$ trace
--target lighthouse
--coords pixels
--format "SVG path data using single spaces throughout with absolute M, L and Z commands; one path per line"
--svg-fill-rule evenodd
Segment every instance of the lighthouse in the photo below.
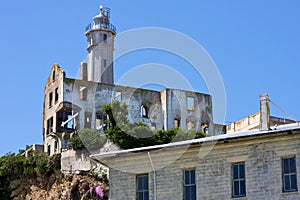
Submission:
M 114 26 L 110 22 L 110 9 L 100 6 L 100 11 L 99 15 L 95 16 L 90 24 L 86 27 L 86 31 L 85 33 L 87 38 L 88 44 L 87 51 L 88 49 L 88 60 L 87 65 L 83 66 L 86 70 L 83 70 L 84 72 L 81 79 L 90 81 L 110 84 L 114 84 L 113 59 L 114 43 L 114 39 L 116 35 L 116 30 Z

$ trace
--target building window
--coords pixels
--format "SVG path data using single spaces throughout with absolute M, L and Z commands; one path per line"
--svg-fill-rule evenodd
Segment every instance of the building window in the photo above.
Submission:
M 54 143 L 54 152 L 58 152 L 58 142 L 56 140 Z
M 294 157 L 290 157 L 292 158 L 283 158 L 282 161 L 282 166 L 283 184 L 283 192 L 291 192 L 296 191 L 298 190 L 297 185 L 297 181 L 296 164 L 296 158 Z
M 90 129 L 91 129 L 92 123 L 92 112 L 85 112 L 85 123 L 84 127 Z
M 103 40 L 104 44 L 107 44 L 107 34 L 103 34 Z
M 87 96 L 88 90 L 87 92 L 87 87 L 83 86 L 81 86 L 79 87 L 80 95 L 80 99 L 85 101 L 86 99 L 87 101 Z
M 194 103 L 194 98 L 192 97 L 187 97 L 187 110 L 194 110 L 194 106 L 195 108 Z
M 52 107 L 53 98 L 53 94 L 52 91 L 49 95 L 49 107 Z
M 148 110 L 146 106 L 142 105 L 141 106 L 140 110 L 141 114 L 140 112 L 141 116 L 141 117 L 146 118 L 148 118 Z
M 106 69 L 107 65 L 107 60 L 105 59 L 103 59 L 103 65 L 104 71 Z
M 149 200 L 149 182 L 148 178 L 149 180 L 148 174 L 144 174 L 146 175 L 138 175 L 136 180 L 137 182 L 137 200 Z
M 184 198 L 182 199 L 187 200 L 196 200 L 196 176 L 195 169 L 192 169 L 188 170 L 184 170 L 184 194 L 183 192 Z
M 47 122 L 47 135 L 48 135 L 53 132 L 53 117 L 52 117 L 48 119 Z
M 54 70 L 52 74 L 52 81 L 55 81 L 56 77 L 56 71 Z
M 47 148 L 48 155 L 52 154 L 51 153 L 51 146 L 49 144 Z
M 203 133 L 208 134 L 209 127 L 207 123 L 201 123 L 201 130 Z
M 181 118 L 178 113 L 174 119 L 174 128 L 179 128 L 180 126 L 180 120 Z
M 122 93 L 119 91 L 115 91 L 115 94 L 114 99 L 120 102 L 121 102 L 122 98 Z
M 59 94 L 58 89 L 57 87 L 55 90 L 55 102 L 57 102 L 59 98 Z
M 107 115 L 106 115 L 101 112 L 97 112 L 96 115 L 96 130 L 100 130 L 104 132 L 107 128 L 107 124 L 106 126 L 105 122 L 107 119 Z
M 174 128 L 179 128 L 180 126 L 180 119 L 174 119 Z
M 246 182 L 245 175 L 245 163 L 237 163 L 232 165 L 232 197 L 236 198 L 237 197 L 242 197 L 246 196 Z

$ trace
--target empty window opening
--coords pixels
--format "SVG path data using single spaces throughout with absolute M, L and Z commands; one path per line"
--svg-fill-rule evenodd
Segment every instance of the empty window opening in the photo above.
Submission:
M 141 105 L 140 109 L 140 113 L 141 117 L 146 118 L 148 118 L 148 110 L 146 106 L 142 105 Z
M 96 115 L 96 130 L 100 130 L 105 131 L 107 128 L 105 122 L 107 119 L 107 115 L 104 114 L 100 112 L 97 112 Z
M 56 123 L 57 127 L 56 128 L 57 132 L 66 132 L 70 133 L 75 131 L 78 127 L 78 121 L 79 123 L 78 116 L 78 112 L 77 112 L 70 110 L 67 110 L 63 111 L 57 112 L 56 117 L 57 121 Z
M 192 97 L 187 97 L 187 110 L 194 110 L 194 106 L 195 108 L 194 103 L 194 98 Z
M 54 151 L 57 152 L 58 152 L 58 142 L 56 140 L 54 143 Z
M 115 94 L 114 99 L 120 102 L 121 102 L 122 98 L 122 93 L 120 91 L 116 91 Z
M 57 87 L 55 90 L 55 102 L 58 102 L 59 96 L 59 91 Z
M 52 117 L 48 119 L 47 122 L 47 133 L 46 131 L 47 135 L 48 135 L 53 132 L 53 117 Z
M 53 98 L 53 94 L 52 91 L 49 95 L 49 107 L 52 107 Z
M 174 119 L 174 128 L 180 128 L 180 121 L 181 117 L 177 114 L 175 118 Z
M 188 121 L 187 124 L 187 130 L 194 130 L 195 129 L 195 125 L 194 122 L 190 121 Z
M 56 71 L 54 70 L 52 74 L 52 81 L 55 81 L 56 77 Z
M 209 127 L 207 123 L 202 123 L 201 126 L 201 131 L 206 134 L 208 134 Z
M 52 154 L 51 153 L 51 146 L 49 144 L 47 148 L 48 155 Z
M 85 112 L 85 123 L 84 127 L 87 128 L 91 129 L 92 123 L 92 112 Z
M 83 100 L 87 100 L 87 94 L 88 92 L 87 87 L 83 86 L 81 86 L 79 87 L 80 95 L 80 99 Z
M 103 34 L 103 40 L 104 44 L 107 44 L 107 34 Z

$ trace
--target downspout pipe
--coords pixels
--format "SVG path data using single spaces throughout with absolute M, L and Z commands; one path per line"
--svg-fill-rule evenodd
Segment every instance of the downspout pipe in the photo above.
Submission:
M 152 160 L 150 153 L 151 152 L 148 152 L 148 156 L 150 161 L 153 172 L 153 186 L 154 190 L 153 188 L 154 192 L 154 200 L 156 200 L 156 173 Z

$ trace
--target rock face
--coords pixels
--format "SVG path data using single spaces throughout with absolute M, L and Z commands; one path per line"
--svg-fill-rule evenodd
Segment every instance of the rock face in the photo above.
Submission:
M 89 175 L 84 176 L 80 175 L 65 175 L 60 173 L 56 173 L 46 178 L 37 177 L 28 179 L 29 178 L 22 178 L 14 180 L 10 182 L 10 187 L 12 191 L 11 198 L 15 200 L 38 200 L 36 199 L 51 200 L 61 199 L 70 200 L 93 199 L 108 199 L 108 183 L 105 173 L 103 176 Z M 103 192 L 102 198 L 95 192 L 96 188 L 100 188 Z

